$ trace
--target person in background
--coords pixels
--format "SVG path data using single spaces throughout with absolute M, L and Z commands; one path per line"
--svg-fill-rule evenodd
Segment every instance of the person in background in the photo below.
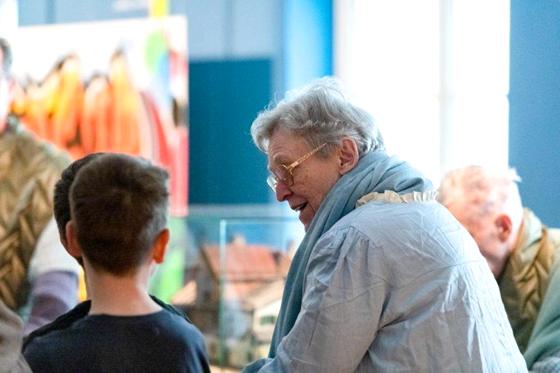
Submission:
M 58 240 L 57 231 L 52 212 L 52 192 L 54 184 L 63 168 L 70 162 L 69 157 L 49 144 L 38 140 L 20 124 L 16 118 L 8 115 L 13 92 L 13 81 L 10 75 L 12 57 L 10 47 L 6 40 L 0 38 L 0 274 L 0 299 L 11 309 L 18 312 L 26 322 L 25 329 L 26 334 L 38 327 L 51 321 L 71 308 L 77 303 L 77 294 L 79 266 L 66 252 Z
M 525 364 L 517 347 L 495 284 L 489 286 L 492 275 L 472 239 L 447 210 L 436 201 L 430 182 L 406 163 L 386 154 L 382 137 L 371 116 L 348 101 L 335 79 L 323 78 L 285 98 L 274 107 L 260 113 L 251 126 L 251 134 L 258 148 L 267 155 L 270 174 L 267 180 L 278 201 L 285 202 L 298 214 L 306 232 L 290 267 L 268 358 L 258 360 L 245 368 L 246 372 L 340 372 L 405 371 L 428 372 L 473 371 L 526 371 Z
M 70 222 L 71 218 L 70 193 L 71 187 L 78 172 L 81 168 L 104 153 L 100 152 L 96 153 L 92 153 L 74 161 L 62 171 L 60 178 L 56 183 L 54 188 L 53 205 L 54 216 L 57 226 L 60 240 L 64 247 L 67 248 L 66 233 L 66 225 Z M 81 265 L 83 265 L 81 258 L 76 258 Z
M 486 259 L 498 283 L 503 301 L 519 348 L 523 352 L 529 369 L 536 371 L 560 371 L 560 259 L 560 230 L 547 228 L 530 209 L 523 207 L 517 184 L 520 179 L 515 170 L 490 170 L 480 166 L 469 166 L 451 171 L 445 175 L 441 183 L 439 199 L 467 229 L 476 241 L 481 252 Z
M 99 371 L 210 372 L 202 334 L 172 307 L 166 305 L 149 296 L 147 289 L 149 279 L 155 265 L 163 261 L 169 237 L 169 231 L 166 227 L 169 195 L 167 184 L 167 172 L 145 160 L 122 154 L 106 153 L 91 158 L 79 167 L 70 188 L 71 220 L 66 225 L 66 246 L 71 255 L 82 260 L 91 301 L 84 302 L 52 323 L 33 332 L 24 342 L 23 353 L 33 372 Z
M 6 307 L 0 299 L 0 367 L 2 368 L 2 372 L 19 373 L 26 373 L 31 371 L 25 360 L 21 354 L 23 331 L 23 325 L 19 316 Z

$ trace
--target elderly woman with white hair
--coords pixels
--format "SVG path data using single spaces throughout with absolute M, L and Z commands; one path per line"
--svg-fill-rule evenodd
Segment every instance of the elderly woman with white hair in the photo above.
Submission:
M 268 358 L 259 360 L 245 368 L 245 372 L 333 372 L 412 371 L 416 372 L 485 371 L 526 371 L 525 363 L 517 347 L 495 284 L 491 285 L 492 275 L 470 236 L 442 205 L 436 202 L 431 183 L 406 163 L 386 154 L 382 138 L 371 116 L 348 101 L 334 79 L 323 78 L 261 113 L 252 124 L 251 133 L 256 144 L 267 156 L 270 175 L 267 181 L 279 201 L 286 201 L 298 215 L 307 232 L 295 255 L 288 276 Z

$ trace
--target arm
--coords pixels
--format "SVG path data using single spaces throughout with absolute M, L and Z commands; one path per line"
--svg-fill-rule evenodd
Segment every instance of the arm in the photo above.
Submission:
M 543 303 L 541 306 L 527 349 L 524 354 L 528 366 L 532 372 L 550 372 L 557 371 L 560 366 L 560 261 L 558 258 L 551 271 L 550 280 Z
M 33 283 L 30 296 L 31 306 L 31 311 L 24 330 L 25 335 L 42 326 L 52 321 L 69 310 L 76 304 L 77 296 L 77 288 L 78 278 L 75 273 L 66 271 L 50 271 L 38 276 Z
M 77 302 L 78 282 L 78 275 L 79 267 L 76 261 L 66 251 L 59 241 L 58 233 L 54 219 L 51 219 L 39 237 L 35 251 L 30 264 L 30 276 L 31 286 L 30 301 L 31 311 L 24 330 L 26 335 L 37 328 L 52 321 L 75 306 Z
M 246 368 L 247 372 L 257 371 L 262 372 L 342 372 L 355 371 L 370 347 L 376 336 L 387 284 L 374 272 L 370 264 L 375 253 L 368 238 L 351 228 L 329 233 L 319 241 L 315 247 L 309 262 L 301 311 L 292 330 L 280 343 L 275 358 L 259 360 Z
M 28 366 L 20 352 L 22 343 L 22 321 L 0 301 L 0 367 L 6 371 L 17 373 L 20 372 L 31 372 Z
M 560 351 L 555 354 L 539 360 L 532 366 L 530 372 L 533 373 L 553 373 L 558 372 L 560 365 Z

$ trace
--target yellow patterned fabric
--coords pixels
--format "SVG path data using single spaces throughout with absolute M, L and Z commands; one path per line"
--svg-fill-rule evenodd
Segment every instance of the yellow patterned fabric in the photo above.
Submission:
M 17 310 L 26 303 L 29 289 L 28 274 L 29 264 L 39 236 L 52 216 L 53 188 L 62 171 L 71 162 L 66 154 L 58 151 L 50 144 L 37 140 L 32 134 L 26 131 L 17 123 L 12 123 L 4 133 L 0 134 L 0 299 L 13 310 Z
M 549 284 L 551 269 L 555 260 L 560 253 L 560 230 L 546 228 L 531 210 L 525 208 L 522 231 L 514 250 L 499 281 L 499 285 L 503 302 L 505 307 L 517 342 L 521 352 L 525 352 Z

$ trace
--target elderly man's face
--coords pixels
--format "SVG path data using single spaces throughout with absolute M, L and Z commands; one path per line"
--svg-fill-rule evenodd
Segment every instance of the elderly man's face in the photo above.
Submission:
M 503 258 L 507 257 L 508 249 L 507 245 L 499 237 L 498 227 L 495 223 L 493 215 L 482 217 L 476 219 L 470 218 L 471 213 L 468 208 L 461 201 L 447 206 L 450 211 L 468 231 L 477 243 L 481 253 L 487 261 L 489 266 L 495 277 L 499 276 L 503 267 Z
M 291 186 L 279 180 L 276 189 L 276 196 L 278 201 L 287 201 L 293 210 L 299 212 L 299 220 L 304 224 L 306 231 L 327 194 L 341 176 L 339 172 L 339 163 L 336 150 L 325 159 L 316 154 L 307 159 L 293 170 L 293 182 Z M 302 137 L 295 135 L 284 129 L 276 129 L 270 139 L 268 149 L 268 157 L 269 169 L 274 172 L 284 165 L 288 165 L 312 150 Z

